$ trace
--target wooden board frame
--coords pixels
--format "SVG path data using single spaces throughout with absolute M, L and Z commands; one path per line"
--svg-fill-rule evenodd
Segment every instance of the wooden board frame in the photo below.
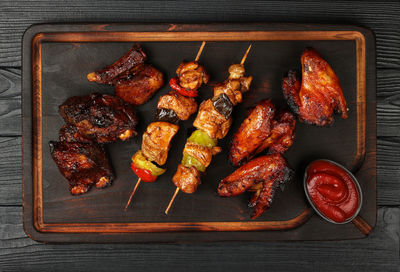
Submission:
M 27 234 L 33 238 L 39 240 L 36 234 L 56 233 L 98 233 L 107 234 L 155 232 L 184 232 L 201 231 L 216 232 L 239 231 L 282 230 L 295 228 L 305 223 L 313 215 L 309 207 L 296 217 L 287 221 L 219 222 L 140 223 L 51 223 L 43 221 L 42 162 L 42 98 L 41 77 L 42 73 L 41 58 L 41 43 L 56 42 L 112 42 L 155 41 L 266 41 L 299 40 L 354 40 L 356 45 L 357 73 L 357 102 L 357 141 L 356 156 L 352 165 L 352 171 L 359 169 L 363 164 L 366 151 L 367 94 L 366 81 L 366 35 L 370 41 L 372 35 L 367 29 L 350 27 L 350 29 L 334 30 L 332 26 L 315 26 L 311 27 L 299 25 L 284 25 L 279 27 L 268 25 L 246 26 L 249 30 L 245 30 L 237 25 L 163 25 L 142 25 L 144 31 L 118 31 L 122 28 L 129 28 L 129 25 L 57 25 L 59 31 L 54 31 L 54 26 L 50 25 L 35 26 L 27 31 L 24 37 L 24 57 L 26 57 L 27 45 L 31 45 L 31 64 L 29 69 L 24 59 L 24 85 L 26 80 L 26 70 L 31 71 L 32 117 L 31 132 L 25 131 L 26 123 L 24 119 L 24 148 L 32 147 L 32 180 L 27 180 L 28 176 L 25 171 L 28 158 L 24 157 L 24 224 Z M 26 135 L 32 135 L 32 142 L 26 146 Z M 50 27 L 53 31 L 47 32 L 45 27 Z M 61 240 L 44 239 L 43 241 L 59 241 Z M 140 29 L 140 25 L 134 25 L 135 29 Z M 371 147 L 376 149 L 376 142 Z M 371 158 L 375 160 L 375 172 L 376 170 L 376 158 Z M 61 31 L 68 28 L 72 31 Z M 24 98 L 23 104 L 28 103 Z M 30 113 L 24 112 L 24 116 Z

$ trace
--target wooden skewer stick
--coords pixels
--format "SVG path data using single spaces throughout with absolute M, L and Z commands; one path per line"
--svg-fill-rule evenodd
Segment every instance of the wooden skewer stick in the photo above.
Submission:
M 177 187 L 174 194 L 171 199 L 165 211 L 166 216 L 167 215 L 177 195 L 179 191 L 179 187 Z M 245 61 L 252 46 L 251 44 L 250 44 L 243 57 L 240 63 L 242 65 L 243 65 Z M 203 40 L 203 43 L 199 51 L 201 53 L 203 46 L 204 48 L 205 43 Z M 196 62 L 198 60 L 199 54 L 198 55 L 196 58 Z
M 141 181 L 141 179 L 139 178 L 134 188 L 126 205 L 124 209 L 125 212 L 129 206 L 136 191 Z M 199 49 L 195 59 L 195 61 L 198 61 L 201 55 L 203 50 L 206 43 L 207 42 L 203 41 L 200 48 Z M 166 215 L 167 214 L 169 209 L 172 204 L 173 200 L 176 196 L 179 190 L 179 188 L 178 187 L 173 197 L 172 201 L 168 207 L 166 211 Z
M 195 61 L 198 61 L 201 55 L 203 50 L 206 43 L 207 42 L 203 41 L 199 50 L 196 56 Z
M 245 61 L 252 46 L 252 44 L 250 44 L 241 61 L 240 64 L 243 65 Z
M 179 187 L 177 187 L 172 198 L 171 199 L 165 211 L 166 216 L 167 215 L 174 201 L 174 200 L 176 197 L 179 191 Z
M 136 191 L 141 181 L 140 177 L 137 181 L 137 182 L 133 190 L 127 203 L 124 209 L 125 212 L 129 206 Z

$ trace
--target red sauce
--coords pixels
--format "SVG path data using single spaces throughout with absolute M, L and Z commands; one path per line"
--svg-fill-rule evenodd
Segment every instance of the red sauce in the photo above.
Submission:
M 355 183 L 350 175 L 340 167 L 332 163 L 325 161 L 316 161 L 309 166 L 307 172 L 307 178 L 306 183 L 308 192 L 311 199 L 316 208 L 325 216 L 336 222 L 343 222 L 354 215 L 359 205 L 359 194 Z

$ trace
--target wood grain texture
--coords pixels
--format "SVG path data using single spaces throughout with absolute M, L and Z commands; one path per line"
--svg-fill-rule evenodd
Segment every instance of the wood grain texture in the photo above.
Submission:
M 26 269 L 30 271 L 50 270 L 55 271 L 65 270 L 90 271 L 95 267 L 97 271 L 124 270 L 149 271 L 149 265 L 157 271 L 206 271 L 211 263 L 214 271 L 225 271 L 229 270 L 240 271 L 250 270 L 271 271 L 299 271 L 299 267 L 312 267 L 313 271 L 398 271 L 399 231 L 400 209 L 383 207 L 378 210 L 378 224 L 369 237 L 361 240 L 333 242 L 269 243 L 219 243 L 170 245 L 166 244 L 106 245 L 49 245 L 39 244 L 26 237 L 21 224 L 21 207 L 0 207 L 0 270 L 5 271 L 20 271 Z
M 141 1 L 113 1 L 111 7 L 109 1 L 81 1 L 77 0 L 68 2 L 69 7 L 65 8 L 63 2 L 47 0 L 34 2 L 30 1 L 13 1 L 7 0 L 1 2 L 0 17 L 0 66 L 21 66 L 21 60 L 20 52 L 22 33 L 32 24 L 54 22 L 182 22 L 190 23 L 199 22 L 255 22 L 259 21 L 272 22 L 334 23 L 343 23 L 361 25 L 372 29 L 376 33 L 377 47 L 377 68 L 400 68 L 400 32 L 395 30 L 400 27 L 400 19 L 398 15 L 400 11 L 400 3 L 396 1 L 387 1 L 371 2 L 355 1 L 351 3 L 344 1 L 327 2 L 319 1 L 309 1 L 305 2 L 295 1 L 288 2 L 274 1 L 246 1 L 246 5 L 239 1 L 146 1 L 146 5 Z
M 377 75 L 377 115 L 378 123 L 377 121 L 378 136 L 400 136 L 400 70 L 384 69 L 386 70 L 378 70 Z

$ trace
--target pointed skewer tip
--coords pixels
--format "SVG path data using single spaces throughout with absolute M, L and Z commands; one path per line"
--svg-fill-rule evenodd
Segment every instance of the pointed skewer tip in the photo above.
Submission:
M 179 191 L 179 187 L 177 187 L 174 193 L 174 194 L 171 199 L 165 211 L 166 216 L 167 215 L 174 201 L 174 200 L 176 197 Z
M 137 181 L 137 182 L 133 190 L 127 203 L 124 209 L 125 213 L 127 210 L 127 209 L 129 206 L 136 191 L 141 181 L 140 177 Z
M 195 61 L 198 61 L 201 55 L 203 50 L 206 43 L 206 41 L 203 41 L 200 48 L 199 49 L 199 50 L 196 56 Z
M 243 65 L 245 61 L 252 46 L 252 44 L 250 44 L 241 61 L 240 64 Z

